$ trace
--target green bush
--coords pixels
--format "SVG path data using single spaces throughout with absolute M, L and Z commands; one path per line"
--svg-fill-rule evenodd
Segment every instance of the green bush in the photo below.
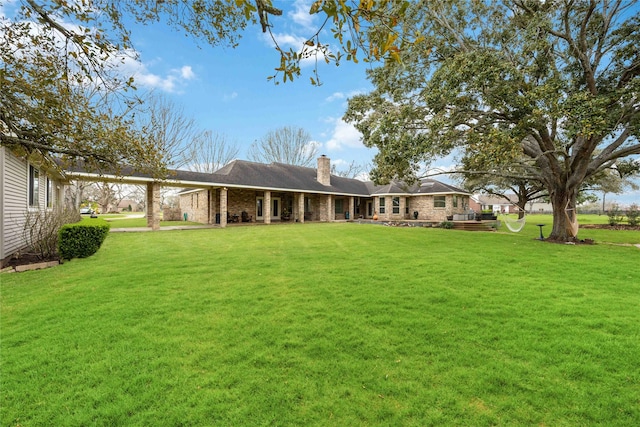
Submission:
M 623 219 L 622 213 L 618 205 L 614 203 L 611 207 L 609 211 L 607 212 L 609 225 L 613 226 L 617 225 L 622 222 L 624 218 Z
M 450 221 L 444 221 L 439 224 L 440 229 L 441 228 L 446 229 L 453 229 L 454 225 L 454 223 Z
M 639 209 L 637 204 L 633 203 L 626 212 L 627 220 L 628 221 L 629 225 L 634 226 L 638 225 L 640 222 L 640 209 Z
M 59 254 L 62 259 L 83 258 L 91 256 L 99 249 L 109 232 L 110 225 L 105 221 L 101 220 L 87 224 L 86 222 L 70 224 L 65 225 L 60 229 L 59 236 Z

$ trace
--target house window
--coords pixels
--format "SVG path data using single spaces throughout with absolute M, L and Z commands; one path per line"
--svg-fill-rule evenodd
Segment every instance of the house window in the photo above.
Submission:
M 445 208 L 446 206 L 446 196 L 434 196 L 434 208 Z
M 264 198 L 260 197 L 256 199 L 256 213 L 257 217 L 262 218 L 263 218 L 263 199 Z
M 379 210 L 380 214 L 384 214 L 386 210 L 385 205 L 385 197 L 380 197 L 379 202 Z
M 338 214 L 342 214 L 344 211 L 343 203 L 343 199 L 336 199 L 335 202 L 335 213 Z
M 46 184 L 46 204 L 47 208 L 51 208 L 53 205 L 53 183 L 50 178 L 47 177 Z
M 459 196 L 455 195 L 453 197 L 453 207 L 458 207 L 458 197 Z
M 30 207 L 37 207 L 39 203 L 39 170 L 33 166 L 29 164 L 29 172 L 28 195 L 28 202 Z
M 392 213 L 395 214 L 399 214 L 400 212 L 400 198 L 398 197 L 393 197 L 392 200 Z

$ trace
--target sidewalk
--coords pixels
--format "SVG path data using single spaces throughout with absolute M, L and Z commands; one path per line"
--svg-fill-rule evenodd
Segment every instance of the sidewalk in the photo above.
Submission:
M 201 226 L 169 226 L 161 227 L 156 231 L 181 230 L 207 229 L 214 228 L 222 228 L 218 225 L 203 225 Z M 153 231 L 151 227 L 140 227 L 118 228 L 114 228 L 110 228 L 110 232 L 148 232 Z

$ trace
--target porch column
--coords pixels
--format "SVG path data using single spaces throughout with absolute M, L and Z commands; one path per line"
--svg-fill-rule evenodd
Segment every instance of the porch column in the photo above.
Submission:
M 67 186 L 66 184 L 58 183 L 59 184 L 55 184 L 57 192 L 55 193 L 56 195 L 55 205 L 54 207 L 58 212 L 62 212 L 65 208 L 65 200 L 64 196 Z
M 298 200 L 297 207 L 298 215 L 298 219 L 300 223 L 304 223 L 304 205 L 305 193 L 299 193 L 297 194 Z
M 147 226 L 154 230 L 158 230 L 160 221 L 159 215 L 160 207 L 160 183 L 156 182 L 147 183 L 146 193 L 147 215 Z
M 211 187 L 208 191 L 209 195 L 209 201 L 208 199 L 209 207 L 209 224 L 215 224 L 216 204 L 216 189 L 212 188 Z
M 265 191 L 264 194 L 263 216 L 265 225 L 266 224 L 270 224 L 271 222 L 271 192 L 269 191 Z
M 329 222 L 335 220 L 335 211 L 333 203 L 334 203 L 334 199 L 332 195 L 327 195 L 327 200 L 326 204 L 327 212 L 326 214 L 328 223 Z
M 228 190 L 226 187 L 220 189 L 220 227 L 224 228 L 227 224 L 227 198 Z
M 349 220 L 353 220 L 354 219 L 355 211 L 355 197 L 352 196 L 348 198 L 348 204 L 347 211 L 349 214 Z

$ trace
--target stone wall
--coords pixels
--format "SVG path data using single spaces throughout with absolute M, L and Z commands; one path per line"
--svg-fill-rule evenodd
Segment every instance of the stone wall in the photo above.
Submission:
M 374 209 L 378 216 L 378 220 L 389 221 L 399 221 L 403 220 L 410 219 L 408 214 L 406 214 L 407 201 L 408 197 L 399 196 L 399 200 L 400 204 L 398 213 L 393 213 L 393 200 L 394 196 L 384 196 L 384 202 L 385 206 L 384 213 L 381 211 L 381 197 L 374 197 Z
M 393 213 L 393 200 L 394 196 L 384 196 L 385 209 L 382 213 L 380 207 L 381 197 L 374 197 L 374 208 L 379 220 L 384 221 L 391 221 L 414 220 L 414 211 L 418 212 L 417 220 L 438 221 L 445 221 L 448 216 L 465 213 L 468 208 L 468 196 L 457 196 L 457 207 L 453 207 L 453 199 L 454 195 L 445 195 L 445 207 L 434 207 L 434 195 L 426 195 L 407 197 L 399 196 L 399 200 L 400 204 L 398 213 Z
M 208 190 L 200 190 L 180 195 L 180 209 L 182 214 L 186 213 L 188 222 L 189 221 L 204 223 L 208 223 L 209 219 L 209 215 Z
M 230 215 L 236 215 L 240 216 L 243 211 L 246 211 L 251 218 L 254 223 L 256 219 L 256 197 L 263 197 L 264 192 L 252 190 L 231 188 L 228 190 L 227 203 L 228 211 Z M 219 206 L 216 207 L 216 213 L 219 209 Z M 272 193 L 272 197 L 274 197 L 274 193 Z
M 430 195 L 426 195 L 424 196 L 417 196 L 409 198 L 408 201 L 409 213 L 410 219 L 413 219 L 413 212 L 418 211 L 418 220 L 441 221 L 445 221 L 448 216 L 465 213 L 468 201 L 468 197 L 458 196 L 458 207 L 453 207 L 453 195 L 445 195 L 445 208 L 434 207 L 434 196 Z M 466 203 L 462 200 L 466 198 L 467 199 Z
M 164 208 L 163 209 L 163 220 L 166 221 L 180 221 L 184 220 L 182 211 L 181 211 L 180 207 L 174 208 L 170 208 L 166 207 Z

